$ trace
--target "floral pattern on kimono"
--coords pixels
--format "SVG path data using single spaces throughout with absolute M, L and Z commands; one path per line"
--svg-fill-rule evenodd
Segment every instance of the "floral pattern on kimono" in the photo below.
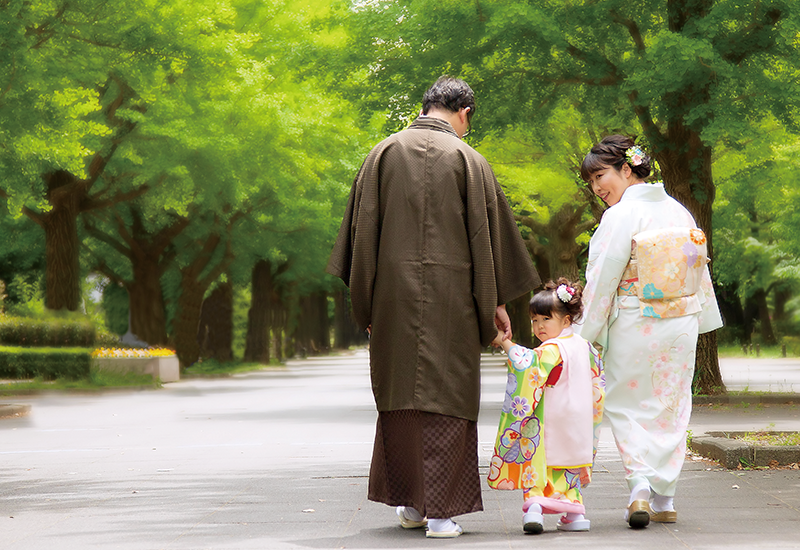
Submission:
M 583 498 L 580 490 L 591 482 L 592 463 L 563 468 L 548 467 L 544 442 L 546 429 L 559 430 L 558 419 L 548 421 L 544 414 L 547 386 L 553 386 L 564 369 L 564 363 L 555 338 L 533 350 L 517 345 L 508 351 L 508 380 L 488 481 L 490 487 L 501 490 L 521 489 L 526 500 L 525 509 L 533 502 L 541 503 L 544 513 L 584 513 Z M 583 339 L 572 334 L 572 329 L 566 329 L 558 339 L 571 340 L 573 345 L 584 345 L 589 358 L 588 362 L 592 386 L 591 420 L 593 436 L 592 447 L 592 462 L 596 453 L 603 413 L 604 385 L 602 361 L 596 350 Z

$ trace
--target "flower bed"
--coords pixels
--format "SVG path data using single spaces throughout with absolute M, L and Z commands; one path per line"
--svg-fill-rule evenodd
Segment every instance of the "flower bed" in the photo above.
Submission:
M 98 369 L 119 372 L 135 372 L 141 374 L 150 374 L 154 379 L 158 379 L 162 382 L 172 382 L 180 380 L 180 370 L 178 358 L 173 351 L 165 348 L 99 348 L 92 353 L 92 360 Z

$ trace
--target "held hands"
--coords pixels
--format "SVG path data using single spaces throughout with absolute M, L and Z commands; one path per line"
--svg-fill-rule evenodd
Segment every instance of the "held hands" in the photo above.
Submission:
M 505 334 L 502 330 L 498 330 L 496 338 L 492 341 L 491 345 L 498 348 L 502 349 L 506 354 L 515 344 L 509 339 L 505 338 Z
M 510 319 L 505 309 L 505 305 L 497 306 L 495 318 L 495 323 L 498 330 L 496 338 L 493 340 L 492 345 L 503 349 L 507 353 L 510 348 L 514 345 L 511 340 L 512 335 Z
M 498 348 L 503 348 L 502 344 L 504 339 L 505 339 L 505 334 L 502 330 L 498 330 L 496 337 L 492 342 L 491 345 Z
M 504 304 L 496 307 L 495 324 L 497 328 L 503 335 L 503 340 L 510 340 L 512 337 L 511 323 Z

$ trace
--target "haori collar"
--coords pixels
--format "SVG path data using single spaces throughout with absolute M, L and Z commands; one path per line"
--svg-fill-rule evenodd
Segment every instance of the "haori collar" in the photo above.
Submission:
M 444 132 L 452 135 L 458 138 L 458 135 L 450 123 L 444 120 L 438 118 L 421 115 L 410 124 L 409 129 L 424 129 Z

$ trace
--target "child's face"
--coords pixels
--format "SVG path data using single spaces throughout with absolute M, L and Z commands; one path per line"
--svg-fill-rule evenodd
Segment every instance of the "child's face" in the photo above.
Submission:
M 569 327 L 571 323 L 569 315 L 563 317 L 554 313 L 550 315 L 541 315 L 537 314 L 532 316 L 532 329 L 534 334 L 543 342 L 552 338 L 558 337 L 564 328 Z

